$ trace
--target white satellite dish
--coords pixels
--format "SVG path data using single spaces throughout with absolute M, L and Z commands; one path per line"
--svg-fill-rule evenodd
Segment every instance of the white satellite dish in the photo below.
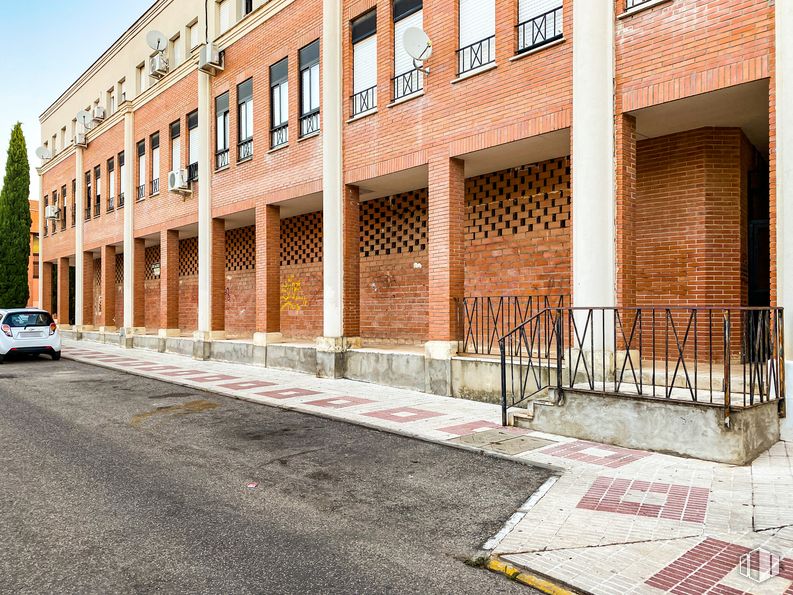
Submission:
M 86 110 L 82 110 L 77 113 L 76 118 L 79 123 L 86 129 L 89 129 L 92 123 L 93 119 L 92 114 Z
M 49 150 L 45 147 L 43 146 L 39 146 L 35 151 L 36 156 L 42 160 L 46 160 L 50 158 L 51 154 Z
M 153 49 L 159 52 L 162 52 L 166 49 L 168 42 L 167 38 L 160 32 L 155 30 L 151 30 L 146 35 L 146 41 L 149 46 Z
M 414 63 L 421 63 L 429 59 L 432 53 L 432 44 L 428 36 L 421 28 L 415 27 L 410 27 L 403 33 L 403 45 L 407 53 L 414 61 Z

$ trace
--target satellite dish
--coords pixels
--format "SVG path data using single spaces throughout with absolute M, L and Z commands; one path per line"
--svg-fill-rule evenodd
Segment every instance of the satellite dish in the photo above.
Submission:
M 168 42 L 167 38 L 160 32 L 155 30 L 151 30 L 146 35 L 146 41 L 149 46 L 156 51 L 161 52 L 165 50 L 167 46 Z
M 407 54 L 417 62 L 423 62 L 430 58 L 432 51 L 432 44 L 428 36 L 421 28 L 415 27 L 410 27 L 403 33 L 403 45 Z
M 93 120 L 91 113 L 86 110 L 82 110 L 77 113 L 76 120 L 86 129 L 90 128 L 90 126 Z
M 51 154 L 49 150 L 45 147 L 43 146 L 39 146 L 35 151 L 36 156 L 42 160 L 46 160 L 50 158 Z

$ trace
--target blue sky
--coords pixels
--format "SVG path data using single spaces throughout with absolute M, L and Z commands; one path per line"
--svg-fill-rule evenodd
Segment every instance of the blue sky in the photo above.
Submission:
M 32 168 L 40 163 L 33 153 L 40 143 L 38 116 L 152 4 L 154 0 L 127 0 L 109 3 L 105 0 L 46 0 L 42 2 L 0 0 L 0 34 L 6 54 L 3 64 L 3 83 L 0 89 L 0 185 L 4 174 L 7 150 L 11 130 L 15 122 L 21 121 L 27 143 L 31 169 L 31 197 L 39 198 L 38 176 Z

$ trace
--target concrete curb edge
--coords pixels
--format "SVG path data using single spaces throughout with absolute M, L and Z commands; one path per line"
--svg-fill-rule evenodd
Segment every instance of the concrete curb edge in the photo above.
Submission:
M 548 595 L 581 595 L 582 591 L 574 591 L 562 585 L 552 581 L 542 576 L 533 574 L 527 571 L 511 565 L 502 561 L 496 557 L 491 557 L 485 562 L 484 567 L 492 572 L 503 575 L 510 579 L 535 589 Z

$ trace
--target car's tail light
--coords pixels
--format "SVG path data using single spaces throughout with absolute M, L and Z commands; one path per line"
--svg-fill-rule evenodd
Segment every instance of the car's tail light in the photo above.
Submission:
M 57 326 L 55 323 L 51 323 L 49 327 L 49 334 L 52 335 L 56 332 L 57 328 Z
M 3 324 L 0 328 L 5 335 L 13 338 L 12 332 L 10 326 L 6 324 Z

